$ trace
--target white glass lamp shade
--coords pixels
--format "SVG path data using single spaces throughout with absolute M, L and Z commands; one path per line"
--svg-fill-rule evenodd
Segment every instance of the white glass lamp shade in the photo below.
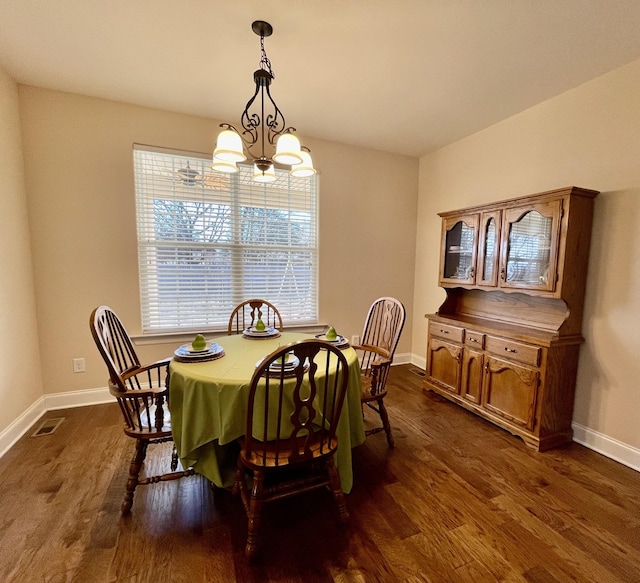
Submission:
M 224 160 L 218 159 L 214 157 L 213 162 L 210 167 L 215 171 L 226 173 L 233 173 L 238 172 L 238 168 L 236 164 L 232 162 L 229 162 Z
M 291 176 L 298 177 L 306 177 L 311 176 L 317 172 L 313 166 L 312 159 L 309 153 L 305 151 L 301 151 L 302 161 L 300 164 L 293 166 L 290 172 Z
M 254 164 L 253 180 L 257 182 L 272 182 L 276 180 L 275 170 L 272 163 L 267 170 L 263 171 L 261 170 Z
M 276 145 L 276 152 L 272 160 L 284 165 L 293 165 L 300 164 L 302 161 L 301 148 L 300 143 L 296 136 L 290 133 L 284 133 L 278 139 Z
M 214 151 L 214 160 L 217 159 L 227 162 L 236 163 L 246 160 L 246 157 L 243 151 L 242 139 L 238 133 L 232 130 L 222 130 L 218 136 L 215 150 Z

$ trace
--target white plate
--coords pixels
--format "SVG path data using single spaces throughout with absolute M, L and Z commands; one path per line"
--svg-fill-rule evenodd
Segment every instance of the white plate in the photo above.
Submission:
M 325 334 L 319 334 L 315 336 L 317 339 L 322 340 L 333 343 L 333 344 L 340 345 L 348 343 L 347 339 L 341 335 L 337 335 L 336 339 L 332 340 L 327 339 Z
M 273 334 L 275 330 L 273 326 L 269 326 L 263 330 L 258 330 L 254 327 L 247 328 L 242 332 L 246 333 L 258 335 L 262 335 Z
M 294 354 L 290 354 L 288 360 L 284 364 L 284 368 L 285 372 L 294 370 L 299 363 L 299 359 Z M 282 366 L 276 359 L 269 367 L 272 372 L 275 371 L 277 372 L 281 370 Z M 262 359 L 256 363 L 256 367 L 260 366 L 265 359 Z
M 209 342 L 206 342 L 205 346 L 203 349 L 197 350 L 193 348 L 192 343 L 189 343 L 181 346 L 180 349 L 190 353 L 195 353 L 193 354 L 208 352 L 213 344 Z
M 223 352 L 223 347 L 216 343 L 208 343 L 208 348 L 203 351 L 193 351 L 191 344 L 186 344 L 181 346 L 175 350 L 174 354 L 182 358 L 191 358 L 195 359 L 202 358 L 207 358 L 219 354 Z
M 262 338 L 266 338 L 274 336 L 278 336 L 280 334 L 278 330 L 273 327 L 269 327 L 269 328 L 263 331 L 256 331 L 252 328 L 248 328 L 243 331 L 243 335 L 247 337 Z

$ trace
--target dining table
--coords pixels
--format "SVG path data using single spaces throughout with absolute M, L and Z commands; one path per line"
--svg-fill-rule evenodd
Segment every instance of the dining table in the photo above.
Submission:
M 187 362 L 174 358 L 170 363 L 169 400 L 173 438 L 183 467 L 191 467 L 198 473 L 204 476 L 215 486 L 226 488 L 233 486 L 238 450 L 238 439 L 246 432 L 248 397 L 252 376 L 258 363 L 271 352 L 290 343 L 315 337 L 311 334 L 285 331 L 270 336 L 250 337 L 240 334 L 216 337 L 208 340 L 221 346 L 220 356 L 212 360 Z M 347 393 L 337 428 L 338 446 L 334 459 L 338 470 L 343 492 L 349 493 L 353 487 L 352 449 L 364 442 L 365 436 L 360 396 L 360 366 L 356 351 L 347 344 L 342 349 L 348 363 L 349 376 Z

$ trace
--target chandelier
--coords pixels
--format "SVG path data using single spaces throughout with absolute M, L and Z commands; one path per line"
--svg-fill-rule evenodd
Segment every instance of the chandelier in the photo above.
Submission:
M 270 182 L 276 180 L 274 163 L 290 167 L 290 175 L 299 177 L 310 176 L 316 173 L 312 161 L 309 149 L 301 145 L 294 133 L 296 128 L 286 126 L 285 118 L 272 97 L 270 91 L 270 85 L 275 77 L 264 47 L 264 38 L 270 36 L 273 31 L 272 25 L 264 21 L 253 21 L 252 26 L 253 32 L 260 36 L 261 56 L 259 69 L 254 72 L 255 93 L 247 103 L 240 119 L 243 130 L 241 134 L 233 125 L 226 123 L 219 124 L 222 129 L 218 136 L 213 156 L 212 169 L 219 172 L 232 173 L 238 171 L 237 163 L 245 161 L 249 156 L 253 161 L 253 179 L 258 182 Z M 268 157 L 266 148 L 272 151 L 275 146 L 275 153 Z M 255 102 L 259 95 L 259 103 Z

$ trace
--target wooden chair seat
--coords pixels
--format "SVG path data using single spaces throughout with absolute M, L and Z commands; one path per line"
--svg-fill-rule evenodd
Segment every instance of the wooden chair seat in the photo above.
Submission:
M 312 459 L 317 459 L 335 453 L 339 443 L 335 436 L 330 437 L 325 430 L 314 434 L 308 441 L 306 436 L 299 437 L 289 443 L 281 444 L 274 442 L 254 442 L 253 449 L 244 461 L 245 466 L 251 469 L 264 467 L 275 468 L 282 466 L 281 459 L 294 460 L 297 453 L 306 447 L 309 451 L 309 456 L 299 461 L 305 465 Z M 296 461 L 289 461 L 286 466 L 290 467 L 295 466 Z M 241 439 L 241 447 L 244 449 L 244 439 Z
M 166 392 L 155 389 L 144 390 L 138 391 L 131 391 L 131 394 L 126 393 L 117 395 L 117 398 L 124 400 L 123 406 L 130 410 L 129 419 L 123 426 L 123 430 L 128 436 L 133 438 L 154 439 L 164 437 L 171 437 L 171 421 L 168 409 L 160 408 L 156 405 L 159 395 L 166 396 Z M 141 411 L 136 416 L 135 411 L 137 407 L 137 400 L 143 397 L 147 395 L 153 404 Z M 161 421 L 157 421 L 160 414 L 162 417 Z M 142 393 L 142 395 L 135 394 Z
M 367 377 L 361 376 L 361 383 L 362 387 L 361 400 L 364 403 L 375 401 L 383 398 L 388 394 L 386 389 L 379 394 L 373 395 L 370 393 L 371 379 Z

